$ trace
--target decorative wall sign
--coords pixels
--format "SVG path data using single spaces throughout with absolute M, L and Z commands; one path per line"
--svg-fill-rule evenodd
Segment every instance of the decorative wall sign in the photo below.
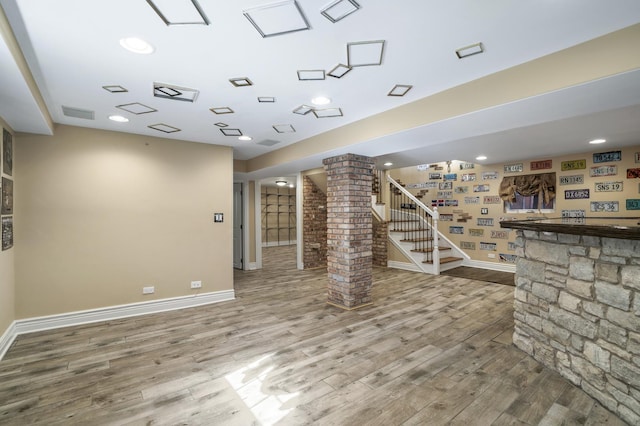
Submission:
M 484 236 L 484 229 L 470 228 L 469 231 L 469 235 L 475 237 L 480 237 Z
M 561 213 L 561 217 L 564 218 L 582 218 L 586 217 L 586 211 L 582 209 L 568 209 L 566 210 L 562 210 Z
M 634 155 L 635 161 L 635 163 L 640 163 L 640 152 L 636 152 Z
M 507 254 L 501 253 L 500 252 L 499 257 L 500 262 L 504 263 L 508 263 L 513 264 L 517 263 L 517 256 L 513 254 Z
M 596 182 L 595 185 L 595 192 L 622 192 L 623 190 L 623 182 L 621 181 L 615 181 L 611 182 Z
M 436 195 L 439 198 L 447 200 L 453 198 L 453 192 L 451 191 L 438 191 Z
M 588 189 L 580 189 L 576 190 L 566 190 L 564 191 L 564 195 L 566 200 L 577 199 L 588 199 L 590 194 L 590 190 Z
M 460 243 L 460 248 L 464 250 L 476 250 L 476 242 L 462 241 Z
M 577 170 L 582 169 L 586 169 L 586 159 L 580 159 L 582 160 L 577 160 L 567 161 L 561 162 L 561 170 L 564 171 Z
M 437 172 L 433 172 L 429 173 L 429 179 L 432 180 L 438 180 L 442 179 L 442 174 Z
M 488 184 L 480 184 L 476 185 L 473 185 L 473 192 L 490 192 L 490 185 Z
M 13 158 L 12 139 L 12 135 L 7 129 L 3 129 L 2 164 L 3 162 L 2 172 L 7 175 L 12 176 Z
M 460 170 L 463 170 L 474 169 L 475 167 L 474 163 L 460 163 Z
M 0 209 L 1 214 L 13 214 L 13 181 L 2 176 L 2 188 L 1 195 L 2 193 L 1 211 Z
M 448 173 L 443 175 L 443 180 L 446 181 L 457 181 L 457 174 L 453 173 Z
M 493 226 L 494 224 L 494 219 L 492 218 L 478 218 L 477 221 L 477 225 L 480 226 Z
M 590 204 L 590 212 L 619 212 L 619 201 L 592 201 Z
M 489 213 L 489 209 L 487 208 L 481 208 L 481 214 L 483 215 L 487 215 Z
M 509 231 L 505 230 L 491 230 L 491 232 L 490 237 L 493 239 L 508 239 L 509 237 Z
M 468 193 L 469 186 L 460 186 L 455 188 L 454 189 L 454 193 L 459 194 L 464 194 Z
M 501 204 L 502 200 L 501 200 L 500 196 L 484 196 L 483 199 L 483 204 Z
M 464 197 L 464 203 L 467 204 L 480 204 L 480 197 Z
M 480 242 L 479 246 L 480 250 L 495 251 L 496 251 L 497 245 L 496 243 L 486 242 Z
M 626 202 L 626 210 L 640 210 L 640 199 L 627 199 Z
M 464 227 L 460 226 L 449 226 L 449 233 L 452 234 L 464 234 Z
M 497 180 L 499 177 L 499 173 L 496 171 L 491 171 L 487 172 L 482 172 L 481 174 L 482 180 Z
M 504 172 L 507 173 L 515 173 L 522 172 L 523 170 L 523 163 L 516 163 L 514 164 L 504 165 Z
M 445 200 L 445 206 L 450 206 L 457 207 L 459 204 L 457 199 L 452 199 L 454 200 Z
M 439 220 L 442 221 L 453 221 L 454 215 L 452 214 L 440 214 L 439 216 Z
M 406 184 L 406 188 L 409 189 L 419 189 L 428 188 L 428 183 L 414 183 L 412 184 Z
M 439 184 L 439 182 L 426 182 L 425 184 L 425 188 L 432 189 L 437 189 Z
M 627 169 L 627 178 L 640 178 L 640 168 L 630 168 L 632 169 Z
M 530 163 L 530 167 L 532 171 L 536 170 L 551 169 L 552 167 L 552 161 L 550 158 L 549 160 L 533 161 Z
M 609 151 L 611 152 L 595 153 L 593 155 L 593 163 L 599 163 L 615 161 L 621 161 L 622 158 L 621 151 Z
M 446 181 L 444 182 L 440 182 L 439 185 L 439 189 L 442 190 L 452 190 L 453 187 L 453 183 L 450 181 Z
M 12 247 L 13 247 L 13 216 L 3 217 L 1 221 L 2 223 L 2 251 L 4 251 Z
M 444 201 L 446 200 L 439 200 L 435 199 L 437 200 L 431 200 L 431 206 L 434 207 L 443 207 L 444 205 Z
M 477 180 L 477 176 L 476 173 L 470 173 L 466 174 L 462 174 L 461 179 L 462 182 L 475 181 Z
M 422 165 L 418 165 L 417 168 L 418 171 L 425 171 L 429 169 L 429 164 L 420 164 Z
M 508 242 L 508 250 L 511 251 L 515 251 L 517 247 L 516 243 L 514 242 Z
M 601 166 L 591 167 L 590 172 L 590 176 L 593 177 L 609 176 L 613 176 L 617 175 L 617 166 L 613 165 L 607 165 L 605 166 Z
M 566 176 L 560 176 L 559 180 L 559 184 L 562 185 L 567 185 L 584 184 L 584 175 L 570 175 Z

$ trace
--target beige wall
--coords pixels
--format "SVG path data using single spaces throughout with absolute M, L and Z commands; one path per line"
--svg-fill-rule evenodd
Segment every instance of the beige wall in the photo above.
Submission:
M 504 173 L 504 164 L 494 164 L 488 165 L 474 164 L 474 169 L 460 170 L 460 162 L 452 162 L 450 173 L 457 173 L 457 181 L 453 182 L 453 199 L 458 200 L 458 207 L 437 207 L 440 214 L 453 214 L 453 221 L 439 221 L 439 230 L 459 247 L 461 242 L 475 242 L 476 250 L 464 250 L 474 260 L 493 262 L 500 262 L 499 254 L 515 254 L 509 247 L 509 242 L 515 242 L 515 231 L 508 231 L 508 239 L 491 238 L 491 231 L 506 231 L 498 225 L 501 219 L 523 219 L 541 217 L 561 217 L 562 210 L 585 210 L 586 216 L 615 217 L 640 217 L 640 210 L 626 210 L 626 199 L 640 199 L 640 179 L 627 179 L 626 172 L 628 168 L 640 168 L 640 163 L 635 162 L 636 153 L 640 153 L 640 145 L 621 149 L 605 145 L 595 150 L 579 154 L 554 158 L 543 158 L 515 161 L 508 164 L 523 163 L 523 173 Z M 495 196 L 499 194 L 499 185 L 504 176 L 556 172 L 556 201 L 555 212 L 543 214 L 534 212 L 520 213 L 505 213 L 503 201 L 498 204 L 484 204 L 484 196 Z M 409 185 L 433 181 L 428 177 L 431 172 L 447 173 L 447 164 L 437 163 L 441 170 L 431 168 L 420 172 L 415 166 L 390 171 L 390 175 L 396 180 L 400 179 L 415 196 L 421 189 L 409 189 Z M 590 201 L 612 201 L 619 200 L 619 213 L 590 213 Z M 610 151 L 621 151 L 623 160 L 593 164 L 593 153 L 600 153 Z M 590 168 L 602 165 L 617 165 L 617 176 L 590 177 Z M 623 182 L 623 192 L 595 192 L 596 182 Z M 573 200 L 564 198 L 564 190 L 590 189 L 590 199 Z M 573 160 L 586 160 L 586 169 L 561 171 L 561 162 Z M 560 185 L 560 176 L 584 175 L 584 184 Z M 552 169 L 531 170 L 531 161 L 552 160 Z M 422 200 L 427 206 L 431 206 L 431 199 L 438 199 L 439 189 L 428 189 Z M 490 227 L 477 225 L 477 218 L 494 218 L 494 226 Z M 498 180 L 482 180 L 482 172 L 498 172 Z M 496 251 L 480 250 L 480 242 L 496 243 Z M 449 226 L 462 226 L 465 233 L 461 235 L 449 233 Z M 474 185 L 489 185 L 490 192 L 474 192 Z M 480 204 L 465 204 L 465 197 L 480 197 Z M 463 174 L 475 174 L 477 180 L 465 182 L 461 180 Z M 470 229 L 483 230 L 484 236 L 470 236 Z M 389 260 L 400 260 L 395 252 L 390 251 Z M 455 193 L 456 188 L 467 188 L 468 193 Z M 488 215 L 482 215 L 480 208 L 488 208 Z M 465 222 L 459 222 L 465 214 L 471 217 Z M 490 258 L 489 254 L 495 254 L 495 258 Z
M 192 280 L 202 280 L 202 293 L 233 289 L 232 260 L 232 223 L 233 165 L 232 148 L 66 126 L 57 126 L 54 136 L 21 135 L 15 151 L 22 172 L 17 180 L 16 215 L 16 318 L 26 318 L 194 294 L 189 287 Z M 224 212 L 225 223 L 213 223 L 213 212 Z M 142 286 L 155 286 L 155 294 L 142 295 Z
M 15 319 L 15 289 L 14 256 L 15 248 L 11 248 L 10 250 L 0 251 L 0 337 L 5 332 Z M 19 167 L 14 155 L 12 174 L 11 178 L 15 180 Z M 6 129 L 13 134 L 12 130 L 8 126 L 4 120 L 0 117 L 0 127 Z M 14 134 L 13 141 L 14 153 L 18 141 Z M 14 199 L 19 196 L 14 183 Z M 2 150 L 0 147 L 0 167 L 2 163 Z M 3 173 L 2 176 L 9 177 Z M 2 140 L 0 138 L 0 145 Z

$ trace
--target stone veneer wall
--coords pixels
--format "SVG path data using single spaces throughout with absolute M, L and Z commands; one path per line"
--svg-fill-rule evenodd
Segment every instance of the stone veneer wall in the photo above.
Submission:
M 373 265 L 386 267 L 388 260 L 388 222 L 379 220 L 374 217 L 373 220 L 373 244 L 372 248 L 373 260 L 372 259 Z
M 327 267 L 327 199 L 326 195 L 308 176 L 304 176 L 303 184 L 303 264 L 305 269 L 323 267 Z
M 327 239 L 328 303 L 348 309 L 352 309 L 371 304 L 372 270 L 372 220 L 371 201 L 373 170 L 373 159 L 355 154 L 347 154 L 324 159 L 323 161 L 327 175 Z
M 640 241 L 519 230 L 516 242 L 518 257 L 515 296 L 515 330 L 513 340 L 516 346 L 550 368 L 555 370 L 630 424 L 640 424 Z

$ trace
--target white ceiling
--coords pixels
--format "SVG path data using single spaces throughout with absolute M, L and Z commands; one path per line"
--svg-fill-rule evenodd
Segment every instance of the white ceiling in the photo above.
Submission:
M 0 0 L 51 116 L 56 123 L 141 134 L 234 147 L 234 159 L 250 159 L 350 123 L 629 26 L 640 22 L 640 0 L 562 0 L 442 0 L 356 0 L 361 8 L 335 24 L 320 14 L 332 1 L 296 0 L 311 29 L 263 39 L 242 12 L 281 0 L 198 1 L 211 25 L 167 26 L 145 0 Z M 602 135 L 618 146 L 640 143 L 640 70 L 370 140 L 365 140 L 341 150 L 388 159 L 401 166 L 472 156 L 480 149 L 494 162 L 586 151 L 585 139 Z M 17 132 L 47 133 L 46 124 L 8 51 L 7 43 L 1 43 L 0 114 Z M 298 81 L 297 70 L 331 70 L 337 63 L 347 64 L 347 42 L 385 40 L 382 65 L 355 68 L 339 80 L 328 76 L 323 81 Z M 342 152 L 333 150 L 253 173 L 256 177 L 277 176 L 320 166 L 322 158 Z M 300 116 L 291 111 L 320 94 L 333 99 L 329 107 L 342 108 L 343 117 L 317 118 L 311 114 Z M 155 81 L 200 90 L 194 104 L 153 97 L 152 86 Z M 129 35 L 144 38 L 156 48 L 152 55 L 137 55 L 122 49 L 118 40 Z M 137 116 L 120 110 L 114 106 L 138 101 L 159 111 Z M 481 41 L 487 52 L 461 60 L 455 56 L 455 49 Z M 216 125 L 220 121 L 254 138 L 247 143 L 221 133 Z M 95 111 L 95 120 L 72 118 L 62 114 L 62 106 Z M 414 86 L 405 97 L 390 97 L 386 95 L 396 83 Z M 182 131 L 168 135 L 146 127 L 161 122 L 178 128 Z M 228 79 L 247 76 L 254 84 L 250 87 L 234 87 Z M 101 87 L 106 85 L 121 85 L 129 91 L 112 95 Z M 106 117 L 117 112 L 131 119 L 129 123 L 114 123 Z M 297 132 L 278 134 L 272 125 L 291 124 Z M 236 113 L 217 116 L 209 110 L 213 107 L 230 107 Z M 257 96 L 275 96 L 276 103 L 257 103 Z M 267 139 L 279 142 L 271 148 L 255 144 Z

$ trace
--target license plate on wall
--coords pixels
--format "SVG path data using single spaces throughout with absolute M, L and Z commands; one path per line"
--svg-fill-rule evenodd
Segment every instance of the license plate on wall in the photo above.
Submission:
M 626 209 L 629 210 L 640 210 L 640 199 L 627 199 L 626 202 Z
M 596 182 L 595 185 L 595 191 L 598 192 L 619 192 L 623 191 L 623 182 L 621 181 L 616 181 L 614 182 Z
M 592 201 L 590 204 L 590 212 L 619 212 L 619 201 Z

